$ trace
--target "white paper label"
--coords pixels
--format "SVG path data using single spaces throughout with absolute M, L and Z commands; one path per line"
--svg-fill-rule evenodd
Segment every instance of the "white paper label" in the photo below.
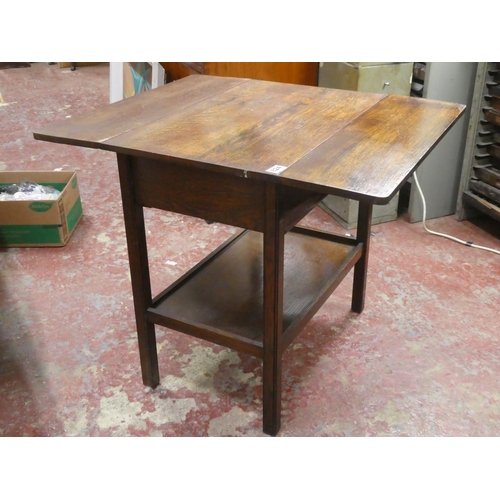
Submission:
M 274 165 L 274 166 L 267 169 L 266 171 L 272 173 L 279 174 L 281 173 L 289 167 L 287 167 L 278 165 Z

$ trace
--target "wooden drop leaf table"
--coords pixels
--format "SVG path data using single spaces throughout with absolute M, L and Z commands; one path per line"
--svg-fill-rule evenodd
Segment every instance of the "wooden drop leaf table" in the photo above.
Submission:
M 373 204 L 387 204 L 431 150 L 464 112 L 463 105 L 392 95 L 373 94 L 246 79 L 193 75 L 156 89 L 46 127 L 34 133 L 35 139 L 114 151 L 117 155 L 134 301 L 143 383 L 153 388 L 160 383 L 154 325 L 161 325 L 263 359 L 263 432 L 276 436 L 280 427 L 282 355 L 291 342 L 353 267 L 352 311 L 360 313 L 364 306 L 372 208 Z M 143 207 L 151 207 L 230 225 L 243 229 L 156 297 L 152 297 L 148 261 Z M 355 239 L 295 225 L 329 193 L 359 201 L 358 231 Z

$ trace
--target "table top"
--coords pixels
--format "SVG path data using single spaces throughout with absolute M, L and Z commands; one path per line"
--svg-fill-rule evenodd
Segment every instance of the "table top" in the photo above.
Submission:
M 34 132 L 34 138 L 54 142 L 108 150 L 120 153 L 179 163 L 238 176 L 265 180 L 379 204 L 388 202 L 427 155 L 464 112 L 464 105 L 403 96 L 375 94 L 247 79 L 193 75 L 131 98 L 108 105 L 81 116 L 76 116 Z

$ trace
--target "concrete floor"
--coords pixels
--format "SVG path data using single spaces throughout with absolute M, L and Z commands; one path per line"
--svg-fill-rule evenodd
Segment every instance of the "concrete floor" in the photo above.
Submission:
M 0 170 L 74 170 L 78 174 L 84 217 L 65 248 L 0 249 L 0 436 L 261 436 L 261 361 L 163 328 L 157 328 L 161 384 L 155 391 L 143 386 L 140 374 L 121 202 L 115 158 L 111 153 L 35 141 L 31 132 L 42 125 L 107 104 L 109 93 L 108 66 L 81 67 L 75 71 L 37 62 L 29 68 L 0 69 Z M 284 358 L 282 427 L 279 436 L 498 436 L 500 432 L 500 337 L 499 332 L 500 258 L 494 254 L 469 248 L 428 234 L 401 216 L 397 221 L 373 226 L 366 308 L 360 316 L 350 312 L 351 275 L 342 283 L 287 351 Z M 154 294 L 161 290 L 233 233 L 235 228 L 146 209 Z M 429 221 L 429 227 L 484 246 L 500 248 L 498 227 L 490 221 L 458 222 L 452 216 Z M 343 230 L 318 207 L 303 221 L 321 229 Z

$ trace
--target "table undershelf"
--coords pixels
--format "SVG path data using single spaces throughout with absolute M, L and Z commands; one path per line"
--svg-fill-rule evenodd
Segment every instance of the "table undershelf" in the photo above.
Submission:
M 264 321 L 263 312 L 263 234 L 258 232 L 244 231 L 227 241 L 155 298 L 147 313 L 148 321 L 243 352 L 262 358 Z M 283 350 L 289 345 L 308 320 L 313 316 L 362 255 L 362 245 L 353 239 L 305 228 L 297 227 L 285 235 L 283 294 Z

